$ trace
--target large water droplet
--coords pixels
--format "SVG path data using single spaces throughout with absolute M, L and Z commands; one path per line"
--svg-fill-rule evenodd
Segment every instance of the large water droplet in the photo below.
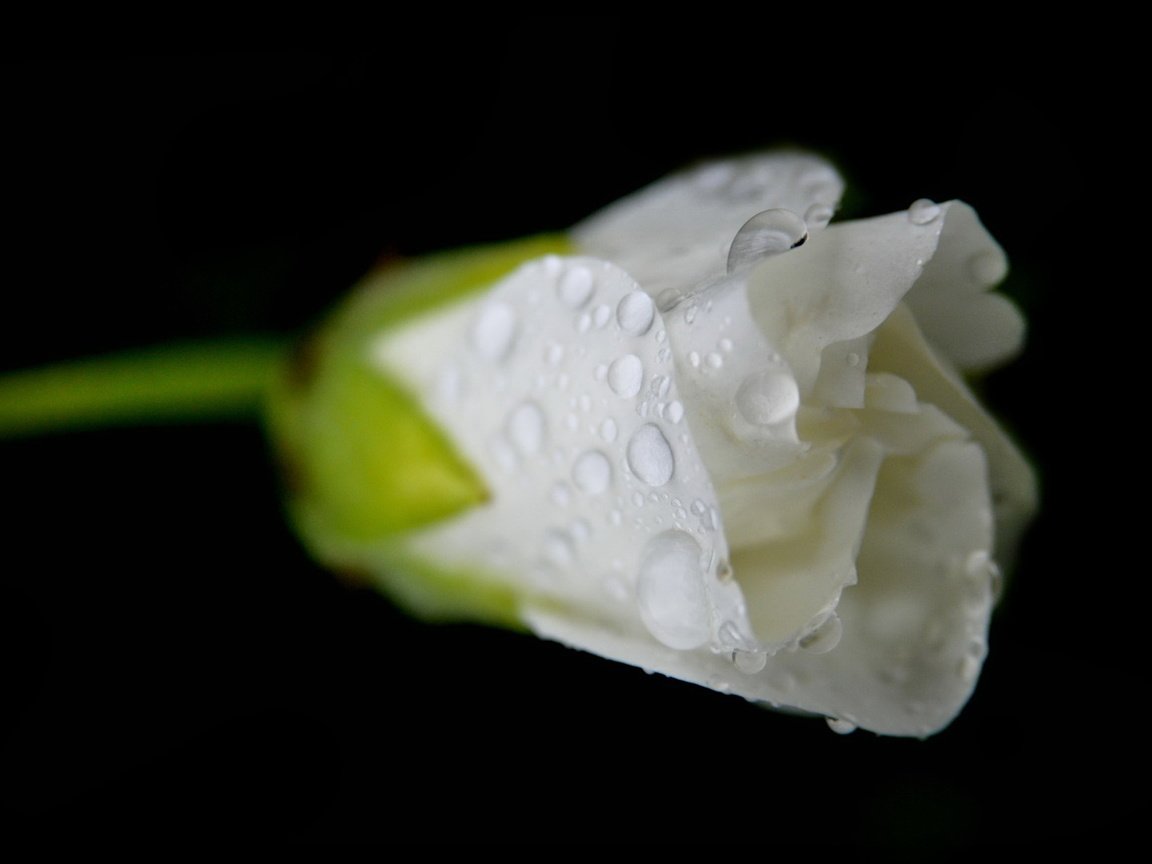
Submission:
M 623 297 L 617 307 L 617 320 L 619 324 L 625 331 L 638 335 L 646 333 L 653 323 L 655 315 L 655 310 L 653 301 L 645 291 L 636 290 Z
M 731 244 L 727 261 L 727 271 L 733 273 L 745 269 L 763 258 L 782 253 L 802 244 L 807 238 L 807 227 L 805 220 L 792 211 L 784 209 L 764 210 L 751 218 L 739 230 Z
M 578 488 L 587 494 L 598 494 L 603 492 L 609 487 L 612 477 L 611 465 L 607 457 L 598 450 L 589 450 L 580 455 L 573 464 L 572 475 L 573 481 Z
M 782 422 L 794 415 L 800 404 L 799 392 L 795 380 L 784 371 L 771 369 L 751 374 L 743 381 L 737 391 L 735 399 L 737 409 L 742 417 L 751 424 L 767 426 Z
M 690 535 L 681 531 L 668 531 L 653 537 L 645 547 L 638 575 L 636 591 L 640 614 L 645 625 L 655 638 L 668 647 L 683 650 L 699 647 L 709 640 L 709 617 L 700 546 Z
M 471 333 L 473 347 L 480 356 L 488 360 L 499 360 L 506 356 L 514 340 L 518 323 L 516 314 L 511 307 L 503 303 L 492 303 L 483 310 L 473 326 Z
M 572 268 L 561 277 L 557 289 L 561 300 L 571 308 L 578 308 L 587 303 L 592 294 L 594 286 L 594 278 L 592 272 L 586 267 L 578 266 Z
M 675 464 L 672 449 L 659 427 L 653 424 L 648 424 L 639 428 L 632 436 L 627 446 L 626 457 L 630 469 L 639 479 L 650 486 L 657 487 L 663 486 L 673 478 Z
M 934 221 L 940 215 L 941 210 L 940 206 L 931 200 L 926 198 L 915 200 L 910 206 L 908 212 L 908 218 L 911 223 L 917 225 L 927 225 Z
M 524 402 L 509 415 L 507 426 L 508 437 L 520 452 L 526 455 L 538 453 L 543 444 L 545 435 L 545 419 L 541 410 L 534 402 Z
M 643 365 L 641 359 L 633 354 L 626 354 L 613 361 L 608 370 L 607 379 L 610 387 L 615 394 L 622 398 L 632 398 L 639 393 L 643 380 Z
M 828 717 L 826 719 L 827 724 L 832 731 L 841 735 L 846 735 L 854 732 L 858 728 L 856 724 L 848 720 L 840 718 Z

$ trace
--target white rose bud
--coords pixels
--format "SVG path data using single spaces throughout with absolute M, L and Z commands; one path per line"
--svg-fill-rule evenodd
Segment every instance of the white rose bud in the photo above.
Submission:
M 839 732 L 859 727 L 891 735 L 929 735 L 948 724 L 971 694 L 983 662 L 1000 566 L 1006 566 L 1036 500 L 1032 471 L 963 382 L 1012 356 L 1021 343 L 1023 320 L 1007 299 L 987 291 L 1006 274 L 1005 256 L 965 203 L 917 201 L 904 213 L 829 225 L 843 187 L 837 172 L 810 155 L 776 153 L 707 164 L 628 197 L 561 236 L 449 253 L 382 270 L 302 349 L 274 402 L 273 423 L 288 472 L 293 513 L 307 542 L 323 563 L 369 577 L 403 606 L 426 618 L 479 620 L 528 629 L 540 636 L 766 704 L 825 716 Z

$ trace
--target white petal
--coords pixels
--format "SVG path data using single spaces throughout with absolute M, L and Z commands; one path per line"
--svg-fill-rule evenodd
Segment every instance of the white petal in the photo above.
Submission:
M 953 202 L 947 211 L 939 247 L 919 280 L 906 299 L 926 337 L 945 357 L 962 370 L 977 371 L 999 365 L 1015 354 L 1022 344 L 1025 324 L 1022 315 L 1008 299 L 988 291 L 1002 280 L 1007 271 L 1007 261 L 1003 251 L 982 226 L 974 210 L 961 202 Z
M 590 254 L 611 260 L 626 270 L 655 298 L 682 295 L 700 284 L 722 277 L 726 273 L 729 249 L 740 228 L 753 216 L 768 209 L 789 209 L 801 217 L 809 213 L 809 232 L 816 233 L 826 224 L 828 212 L 836 208 L 844 187 L 839 174 L 825 161 L 808 154 L 782 152 L 707 163 L 664 179 L 624 198 L 577 225 L 572 234 L 577 245 Z
M 1005 569 L 1011 568 L 1020 537 L 1035 511 L 1038 497 L 1035 474 L 1019 450 L 995 420 L 986 412 L 960 377 L 939 358 L 920 331 L 910 310 L 901 304 L 877 334 L 869 359 L 872 368 L 898 376 L 914 387 L 920 399 L 931 403 L 968 431 L 982 447 L 987 457 L 996 528 L 995 555 Z
M 634 649 L 627 659 L 636 663 L 640 644 L 710 651 L 724 626 L 740 640 L 752 639 L 738 586 L 728 578 L 728 549 L 712 482 L 689 430 L 662 317 L 653 309 L 638 309 L 639 285 L 615 265 L 592 258 L 553 258 L 527 263 L 478 299 L 414 322 L 377 345 L 374 357 L 391 375 L 422 395 L 424 405 L 452 437 L 457 448 L 482 474 L 491 491 L 490 502 L 408 539 L 405 552 L 442 570 L 464 570 L 511 589 L 521 600 L 521 614 L 531 627 L 539 610 L 558 610 L 591 628 L 606 627 Z M 437 384 L 447 375 L 452 387 Z M 581 647 L 595 648 L 585 637 Z

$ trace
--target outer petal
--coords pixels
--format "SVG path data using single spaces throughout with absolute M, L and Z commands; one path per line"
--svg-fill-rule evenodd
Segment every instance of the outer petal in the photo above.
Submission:
M 455 447 L 481 472 L 492 493 L 487 503 L 405 539 L 405 554 L 431 567 L 471 570 L 476 580 L 503 587 L 516 595 L 522 620 L 550 636 L 539 622 L 552 615 L 567 620 L 582 648 L 598 649 L 591 632 L 603 628 L 615 634 L 628 661 L 643 663 L 651 646 L 710 652 L 723 633 L 738 640 L 751 640 L 741 592 L 730 576 L 727 545 L 711 480 L 689 430 L 662 319 L 649 297 L 618 267 L 596 259 L 550 257 L 524 265 L 476 302 L 420 320 L 381 339 L 371 354 L 381 370 L 423 395 L 426 408 L 454 438 Z

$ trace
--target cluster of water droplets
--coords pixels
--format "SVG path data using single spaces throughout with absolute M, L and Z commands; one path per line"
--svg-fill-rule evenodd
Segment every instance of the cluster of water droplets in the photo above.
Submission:
M 676 383 L 676 365 L 656 303 L 624 271 L 602 260 L 551 256 L 526 264 L 494 289 L 464 323 L 466 337 L 444 361 L 433 409 L 449 428 L 457 428 L 460 415 L 471 418 L 462 443 L 467 455 L 491 466 L 492 506 L 458 525 L 462 540 L 489 568 L 530 574 L 530 591 L 603 610 L 606 598 L 625 620 L 638 620 L 663 646 L 692 650 L 715 642 L 718 625 L 735 618 L 742 597 L 731 575 L 715 492 L 688 428 L 685 405 Z M 484 518 L 500 523 L 504 537 L 493 542 L 494 531 Z

